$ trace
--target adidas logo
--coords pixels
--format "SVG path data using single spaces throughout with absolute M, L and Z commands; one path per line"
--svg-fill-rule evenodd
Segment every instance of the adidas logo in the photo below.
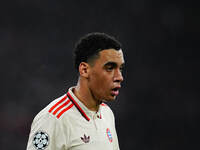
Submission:
M 84 133 L 84 137 L 81 137 L 81 139 L 84 143 L 88 143 L 90 140 L 90 136 L 87 137 Z

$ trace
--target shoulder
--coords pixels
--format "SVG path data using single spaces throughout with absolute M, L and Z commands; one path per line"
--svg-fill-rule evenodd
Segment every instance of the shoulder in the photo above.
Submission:
M 49 122 L 61 122 L 64 115 L 66 116 L 72 107 L 73 106 L 72 102 L 68 99 L 66 94 L 56 99 L 49 104 L 36 115 L 33 121 L 33 122 L 37 122 L 43 120 L 46 122 L 48 121 Z
M 48 113 L 52 115 L 56 118 L 59 119 L 63 118 L 63 116 L 65 116 L 70 113 L 72 109 L 71 109 L 74 105 L 70 99 L 68 98 L 66 94 L 64 95 L 59 98 L 55 100 L 47 107 Z
M 36 143 L 37 137 L 42 135 L 46 137 L 48 143 L 49 141 L 49 149 L 61 149 L 62 144 L 68 145 L 69 140 L 71 132 L 71 127 L 72 127 L 68 118 L 69 117 L 62 117 L 67 114 L 68 114 L 68 111 L 66 111 L 67 106 L 66 102 L 69 103 L 65 95 L 62 96 L 53 101 L 38 113 L 35 117 L 32 123 L 30 132 L 29 137 L 28 147 L 32 149 L 33 145 L 37 147 L 42 146 L 48 146 L 46 145 L 39 145 Z M 34 144 L 31 143 L 35 142 L 34 143 Z
M 100 105 L 102 109 L 107 111 L 112 112 L 112 111 L 110 107 L 110 106 L 105 103 L 101 103 Z
M 111 110 L 110 106 L 106 105 L 108 104 L 103 103 L 99 106 L 101 106 L 101 109 L 102 113 L 103 113 L 113 118 L 114 118 L 114 115 L 112 109 Z

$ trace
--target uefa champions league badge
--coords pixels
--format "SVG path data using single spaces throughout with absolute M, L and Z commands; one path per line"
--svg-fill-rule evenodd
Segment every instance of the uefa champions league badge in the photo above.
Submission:
M 37 131 L 39 132 L 36 132 L 33 138 L 33 144 L 36 150 L 43 150 L 48 146 L 49 142 L 49 138 L 48 134 L 42 131 Z
M 113 140 L 112 135 L 109 128 L 107 128 L 106 131 L 107 136 L 110 142 L 114 141 Z

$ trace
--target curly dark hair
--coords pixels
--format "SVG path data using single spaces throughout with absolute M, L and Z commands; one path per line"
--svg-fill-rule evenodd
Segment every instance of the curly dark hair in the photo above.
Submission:
M 78 71 L 79 65 L 81 62 L 85 62 L 89 63 L 96 58 L 98 58 L 100 50 L 101 51 L 107 49 L 111 49 L 120 50 L 121 48 L 121 43 L 118 41 L 113 37 L 109 35 L 104 33 L 94 32 L 92 33 L 90 33 L 84 36 L 76 43 L 74 51 L 74 61 L 76 70 Z

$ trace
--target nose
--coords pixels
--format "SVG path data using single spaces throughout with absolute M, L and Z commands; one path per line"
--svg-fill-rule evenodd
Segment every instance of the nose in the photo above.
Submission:
M 115 72 L 114 78 L 114 82 L 122 82 L 123 81 L 123 77 L 122 73 L 120 69 L 117 69 Z

